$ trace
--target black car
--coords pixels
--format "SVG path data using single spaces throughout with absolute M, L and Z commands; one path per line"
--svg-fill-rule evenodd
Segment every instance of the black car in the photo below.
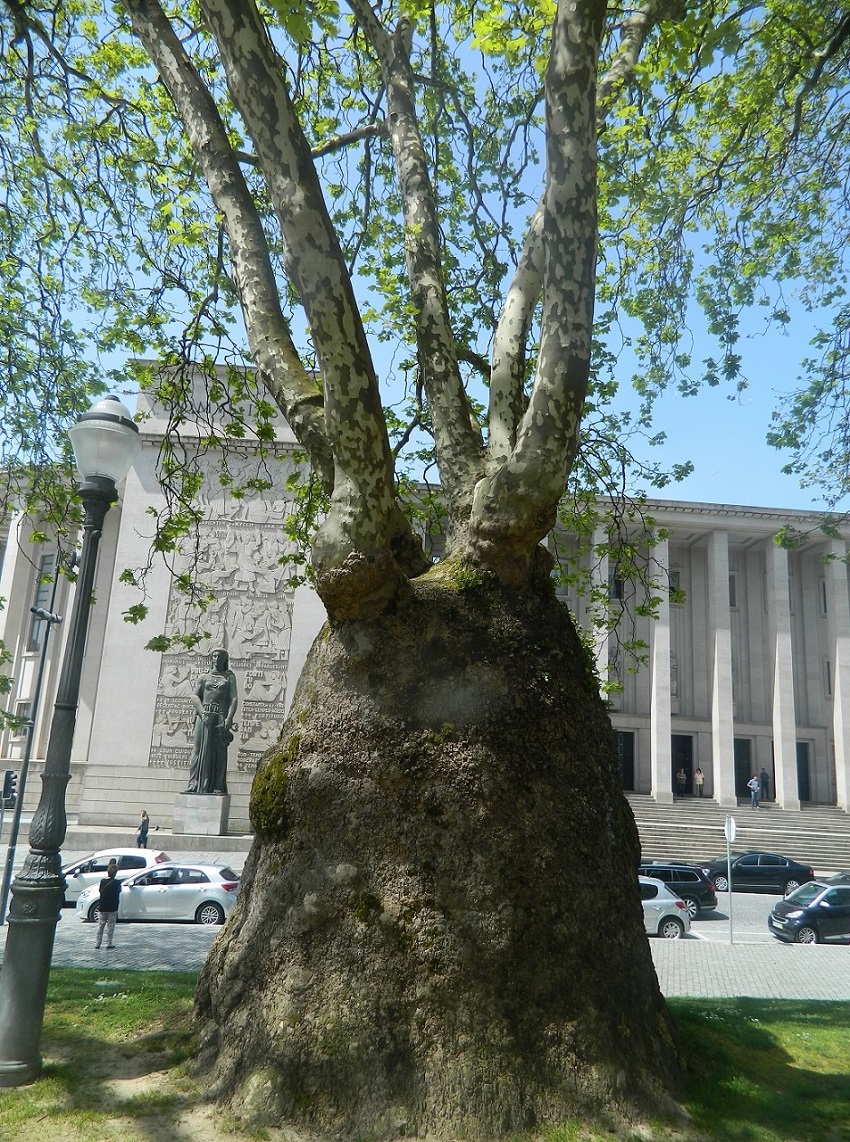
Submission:
M 819 943 L 829 939 L 846 938 L 850 933 L 850 885 L 833 885 L 815 880 L 807 883 L 798 888 L 782 901 L 776 903 L 768 917 L 768 926 L 772 934 L 783 940 L 801 943 Z
M 762 852 L 749 852 L 741 855 L 733 855 L 731 869 L 733 890 L 743 891 L 766 890 L 786 895 L 801 885 L 814 879 L 814 873 L 811 867 L 777 854 Z M 717 891 L 728 891 L 727 859 L 724 855 L 701 866 L 713 882 Z
M 692 919 L 701 911 L 717 908 L 717 901 L 714 884 L 701 868 L 687 863 L 674 861 L 653 861 L 641 863 L 638 870 L 639 875 L 661 880 L 683 900 Z

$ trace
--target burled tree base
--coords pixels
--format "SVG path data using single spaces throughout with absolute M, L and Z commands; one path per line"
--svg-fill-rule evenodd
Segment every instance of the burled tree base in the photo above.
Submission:
M 410 600 L 380 620 L 324 630 L 310 654 L 281 743 L 265 757 L 253 787 L 252 814 L 258 837 L 246 866 L 241 897 L 200 978 L 197 1007 L 206 1059 L 215 1064 L 215 1088 L 236 1113 L 334 1138 L 493 1138 L 602 1108 L 632 1114 L 659 1107 L 678 1080 L 677 1051 L 644 933 L 636 883 L 639 848 L 633 817 L 618 787 L 615 738 L 567 611 L 550 596 L 514 595 L 472 580 L 461 589 L 436 570 L 415 582 Z

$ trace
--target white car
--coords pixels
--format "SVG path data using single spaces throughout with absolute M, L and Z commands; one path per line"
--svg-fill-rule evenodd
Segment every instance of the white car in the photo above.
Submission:
M 139 872 L 172 859 L 166 852 L 159 850 L 137 848 L 114 848 L 97 852 L 64 867 L 62 871 L 66 879 L 65 903 L 74 903 L 85 889 L 93 885 L 97 887 L 106 875 L 107 864 L 114 858 L 118 864 L 117 878 L 122 881 Z
M 662 881 L 650 877 L 638 876 L 646 932 L 650 935 L 657 935 L 669 939 L 678 939 L 690 930 L 690 917 L 686 904 Z
M 118 921 L 147 920 L 153 921 L 186 920 L 205 925 L 222 924 L 236 902 L 240 878 L 229 866 L 188 861 L 163 864 L 131 877 L 123 882 L 119 900 Z M 78 920 L 96 922 L 99 914 L 99 885 L 85 889 L 79 896 L 76 907 Z

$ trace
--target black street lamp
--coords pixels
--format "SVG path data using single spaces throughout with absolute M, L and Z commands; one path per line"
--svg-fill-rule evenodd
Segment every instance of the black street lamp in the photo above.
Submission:
M 106 514 L 118 497 L 116 485 L 126 477 L 141 447 L 138 429 L 127 410 L 115 396 L 99 400 L 69 431 L 78 469 L 84 480 L 78 490 L 84 507 L 83 541 L 70 629 L 62 665 L 47 750 L 40 800 L 29 830 L 30 851 L 12 886 L 5 953 L 0 983 L 0 1087 L 16 1087 L 32 1082 L 41 1072 L 40 1041 L 54 938 L 65 889 L 60 850 L 66 834 L 65 792 L 68 783 L 84 653 L 99 543 Z

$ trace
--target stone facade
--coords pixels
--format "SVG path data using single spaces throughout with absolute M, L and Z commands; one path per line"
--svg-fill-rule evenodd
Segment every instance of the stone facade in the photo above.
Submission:
M 697 766 L 705 773 L 704 794 L 729 807 L 747 795 L 746 781 L 763 768 L 768 772 L 770 799 L 791 810 L 806 802 L 850 808 L 850 659 L 850 598 L 847 569 L 847 529 L 836 516 L 837 536 L 829 539 L 820 528 L 822 514 L 713 504 L 652 501 L 645 506 L 659 539 L 644 555 L 685 594 L 681 603 L 661 597 L 656 621 L 639 614 L 647 595 L 642 585 L 624 582 L 611 587 L 624 609 L 619 629 L 645 644 L 644 663 L 630 671 L 614 635 L 597 640 L 597 663 L 602 674 L 611 663 L 623 689 L 611 697 L 611 717 L 619 736 L 623 787 L 672 802 L 679 768 L 686 769 L 688 796 Z M 774 535 L 788 524 L 800 534 L 799 542 L 791 551 L 774 543 Z M 566 600 L 583 624 L 590 618 L 583 599 L 566 595 Z M 610 569 L 602 564 L 593 573 L 604 580 Z
M 203 513 L 194 550 L 173 564 L 175 574 L 188 573 L 204 583 L 211 598 L 205 611 L 188 601 L 165 566 L 156 563 L 146 578 L 147 620 L 129 625 L 123 615 L 141 599 L 137 589 L 119 580 L 122 569 L 145 567 L 154 529 L 151 507 L 158 513 L 166 504 L 157 475 L 159 445 L 168 427 L 167 415 L 142 394 L 137 403 L 144 448 L 121 490 L 119 503 L 107 516 L 96 580 L 96 601 L 90 621 L 67 804 L 82 824 L 127 824 L 129 843 L 141 808 L 147 809 L 153 822 L 171 827 L 176 797 L 186 788 L 195 715 L 191 698 L 197 679 L 208 670 L 210 651 L 224 645 L 237 680 L 239 706 L 228 756 L 229 831 L 249 831 L 247 808 L 251 780 L 262 752 L 274 741 L 287 710 L 306 654 L 325 617 L 320 601 L 308 587 L 289 587 L 291 567 L 281 562 L 290 550 L 283 526 L 293 501 L 285 483 L 294 470 L 295 438 L 283 422 L 261 473 L 272 486 L 266 491 L 241 493 L 246 481 L 259 474 L 251 447 L 228 444 L 228 465 L 233 484 L 222 486 L 216 453 L 204 448 L 204 481 L 197 501 Z M 28 523 L 15 518 L 6 524 L 0 591 L 10 602 L 0 614 L 0 634 L 14 655 L 6 670 L 17 679 L 10 706 L 20 711 L 33 693 L 41 650 L 29 610 L 39 590 L 39 568 L 50 569 L 56 545 L 30 543 Z M 65 622 L 52 630 L 25 805 L 36 804 L 41 783 L 35 779 L 45 753 L 66 628 Z M 162 654 L 144 648 L 154 634 L 208 634 L 191 650 L 178 643 Z M 0 739 L 1 768 L 20 768 L 24 737 L 7 730 Z M 70 614 L 73 589 L 60 577 L 54 610 Z M 183 426 L 184 445 L 192 449 L 192 437 Z

